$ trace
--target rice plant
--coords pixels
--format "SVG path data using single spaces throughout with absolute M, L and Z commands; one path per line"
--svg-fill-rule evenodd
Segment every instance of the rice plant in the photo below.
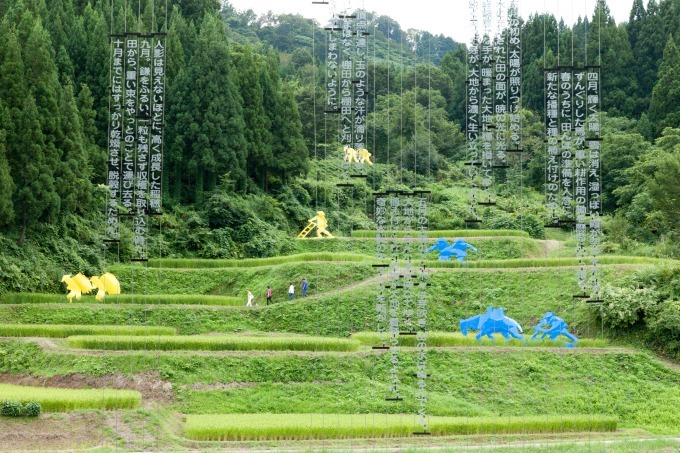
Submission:
M 526 237 L 530 237 L 527 232 L 519 230 L 431 230 L 426 232 L 428 238 L 481 237 L 497 236 Z M 374 238 L 377 234 L 377 230 L 353 230 L 350 236 L 357 238 Z M 387 236 L 404 237 L 406 233 L 405 231 L 383 231 L 382 234 Z M 420 234 L 412 232 L 411 235 Z
M 138 391 L 110 389 L 71 389 L 23 386 L 8 384 L 0 384 L 0 401 L 9 400 L 22 403 L 35 402 L 39 403 L 45 412 L 58 412 L 85 409 L 116 409 L 137 407 L 141 401 L 141 395 Z
M 73 304 L 99 304 L 103 303 L 114 304 L 175 305 L 200 305 L 223 306 L 244 306 L 243 299 L 235 296 L 218 296 L 212 295 L 186 294 L 124 294 L 120 295 L 108 296 L 102 301 L 95 300 L 94 295 L 88 295 L 84 296 L 79 300 L 74 299 Z M 9 304 L 58 304 L 67 303 L 65 295 L 61 294 L 19 293 L 11 293 L 0 296 L 0 303 Z
M 48 324 L 0 324 L 0 337 L 40 337 L 63 338 L 75 335 L 101 335 L 116 336 L 120 335 L 131 336 L 143 336 L 176 335 L 176 329 L 171 327 L 151 326 L 100 325 L 70 325 Z
M 527 342 L 515 339 L 508 341 L 499 334 L 495 334 L 494 341 L 485 336 L 480 340 L 476 340 L 474 332 L 465 336 L 460 332 L 445 332 L 429 331 L 426 343 L 428 347 L 455 347 L 498 346 L 527 347 L 565 347 L 566 338 L 560 337 L 555 341 L 548 339 L 528 341 Z M 351 335 L 351 338 L 361 342 L 362 345 L 372 346 L 381 345 L 381 340 L 380 335 L 376 332 L 358 332 Z M 604 339 L 583 338 L 575 345 L 579 348 L 602 348 L 608 346 L 608 342 Z M 416 336 L 410 335 L 404 335 L 399 337 L 399 342 L 401 346 L 416 346 Z M 525 338 L 529 339 L 531 334 Z
M 382 414 L 209 414 L 186 415 L 185 436 L 193 440 L 233 441 L 252 440 L 278 440 L 340 438 L 403 437 L 414 436 L 414 431 L 422 431 L 421 427 L 415 423 L 414 415 Z M 603 431 L 615 431 L 617 426 L 617 417 L 595 414 L 587 415 L 468 417 L 444 417 L 434 416 L 428 417 L 428 431 L 433 435 L 463 435 L 549 433 Z
M 237 268 L 270 266 L 295 262 L 359 262 L 373 259 L 371 256 L 349 253 L 330 253 L 323 252 L 319 253 L 305 253 L 292 255 L 263 258 L 235 259 L 150 259 L 148 263 L 150 267 L 163 268 L 186 268 L 190 269 L 205 268 Z
M 68 337 L 68 345 L 75 348 L 119 350 L 192 350 L 215 351 L 245 351 L 252 350 L 275 351 L 283 350 L 296 351 L 314 351 L 318 350 L 335 351 L 356 351 L 360 345 L 359 341 L 346 339 L 303 336 L 253 336 L 219 335 L 173 336 L 159 337 L 109 336 L 103 335 L 85 335 Z
M 428 260 L 426 266 L 432 268 L 527 268 L 532 267 L 543 268 L 554 267 L 577 266 L 579 263 L 577 258 L 522 258 L 518 259 L 492 260 L 467 261 L 462 263 L 456 261 L 450 261 Z M 672 264 L 673 260 L 633 256 L 606 255 L 598 258 L 598 263 L 602 265 L 635 264 Z

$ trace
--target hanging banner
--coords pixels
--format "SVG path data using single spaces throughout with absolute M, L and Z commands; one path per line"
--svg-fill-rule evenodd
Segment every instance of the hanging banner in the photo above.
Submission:
M 559 119 L 559 92 L 558 88 L 559 84 L 559 73 L 554 69 L 549 69 L 545 71 L 545 90 L 546 102 L 545 115 L 546 167 L 546 196 L 549 213 L 549 226 L 557 226 L 559 222 L 562 207 L 560 193 L 561 186 L 560 169 L 560 151 L 558 145 L 559 127 L 558 129 Z
M 126 34 L 125 71 L 124 92 L 125 96 L 124 107 L 125 112 L 123 133 L 124 137 L 123 167 L 121 201 L 122 206 L 126 208 L 130 215 L 134 209 L 135 189 L 134 183 L 135 175 L 135 158 L 137 138 L 137 113 L 138 91 L 137 80 L 138 72 L 139 39 L 136 34 Z
M 513 0 L 511 4 L 508 20 L 508 64 L 509 74 L 508 81 L 509 95 L 508 100 L 509 104 L 508 108 L 509 116 L 509 135 L 510 149 L 517 151 L 522 150 L 521 135 L 521 117 L 520 113 L 521 105 L 521 86 L 522 82 L 521 65 L 521 43 L 520 22 L 516 2 Z
M 105 232 L 106 240 L 110 242 L 120 241 L 120 234 L 118 212 L 121 195 L 121 152 L 124 141 L 123 136 L 124 114 L 123 109 L 124 95 L 123 90 L 125 79 L 124 69 L 125 47 L 125 40 L 124 36 L 112 35 L 110 43 L 111 57 L 109 112 L 107 149 L 108 153 L 108 162 L 107 181 L 108 191 L 106 209 L 106 228 Z
M 503 25 L 508 24 L 504 17 L 506 7 L 503 0 L 499 0 L 497 7 L 497 34 L 494 40 L 494 46 L 493 50 L 494 58 L 493 64 L 494 68 L 494 81 L 493 94 L 495 126 L 494 133 L 494 156 L 495 160 L 494 167 L 499 168 L 507 167 L 508 131 L 508 59 L 507 34 L 504 35 Z
M 150 36 L 139 36 L 138 41 L 139 50 L 138 55 L 137 104 L 137 133 L 135 163 L 135 199 L 133 223 L 133 260 L 143 260 L 147 258 L 147 247 L 148 221 L 147 217 L 149 188 L 149 167 L 151 100 L 151 86 L 152 44 Z
M 354 118 L 353 131 L 354 135 L 352 148 L 356 151 L 355 158 L 357 170 L 362 174 L 365 170 L 365 163 L 370 163 L 370 161 L 366 162 L 361 153 L 366 149 L 366 127 L 367 107 L 366 103 L 367 93 L 367 77 L 368 73 L 367 69 L 368 37 L 369 36 L 367 14 L 365 10 L 357 11 L 356 27 L 354 73 Z
M 573 99 L 574 137 L 573 141 L 574 155 L 574 193 L 575 215 L 576 255 L 579 261 L 579 268 L 577 272 L 578 285 L 582 293 L 586 293 L 586 254 L 587 229 L 588 171 L 585 146 L 586 142 L 586 74 L 584 70 L 576 70 L 573 75 L 574 86 Z
M 560 198 L 562 216 L 564 221 L 569 221 L 573 220 L 573 211 L 572 207 L 573 201 L 573 145 L 572 140 L 573 136 L 572 132 L 573 124 L 573 93 L 572 72 L 571 68 L 563 68 L 559 70 L 559 112 L 560 144 L 561 189 Z
M 587 72 L 587 111 L 586 132 L 587 136 L 589 165 L 588 172 L 588 213 L 590 218 L 589 225 L 589 241 L 591 260 L 591 266 L 589 284 L 591 292 L 591 298 L 597 300 L 601 290 L 600 278 L 601 270 L 598 265 L 598 257 L 601 253 L 601 244 L 602 230 L 600 214 L 601 208 L 601 165 L 600 156 L 601 134 L 600 114 L 601 94 L 600 67 L 590 67 Z
M 485 202 L 491 202 L 491 188 L 493 184 L 494 134 L 492 130 L 494 108 L 493 59 L 494 55 L 491 39 L 491 30 L 492 12 L 490 0 L 482 0 L 482 16 L 484 33 L 481 40 L 480 57 L 480 89 L 481 93 L 480 108 L 481 154 L 480 159 L 481 189 Z
M 478 221 L 479 217 L 478 206 L 478 196 L 477 191 L 479 176 L 480 150 L 479 132 L 480 122 L 480 64 L 479 43 L 477 31 L 477 0 L 471 0 L 469 4 L 471 19 L 471 25 L 474 31 L 474 37 L 468 49 L 467 60 L 466 101 L 466 138 L 468 162 L 468 175 L 471 187 L 470 197 L 468 203 L 468 217 L 470 221 Z
M 162 211 L 163 154 L 164 146 L 164 128 L 165 94 L 166 56 L 166 33 L 153 35 L 152 71 L 151 80 L 151 101 L 150 135 L 149 176 L 149 213 L 153 215 L 159 215 Z
M 427 276 L 425 263 L 427 258 L 428 240 L 428 220 L 427 216 L 428 210 L 427 199 L 421 195 L 415 199 L 417 203 L 415 215 L 415 222 L 418 232 L 418 252 L 421 262 L 419 268 L 418 284 L 416 290 L 416 307 L 415 318 L 417 331 L 416 338 L 416 373 L 417 385 L 415 396 L 417 411 L 417 421 L 422 430 L 421 434 L 427 432 L 427 380 L 428 376 L 427 369 L 428 312 Z

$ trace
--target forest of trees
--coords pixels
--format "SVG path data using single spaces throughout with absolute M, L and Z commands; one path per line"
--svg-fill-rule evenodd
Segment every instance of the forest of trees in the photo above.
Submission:
M 169 0 L 166 132 L 163 191 L 168 231 L 186 231 L 174 237 L 175 248 L 210 256 L 237 256 L 269 253 L 246 248 L 252 237 L 276 247 L 303 223 L 320 199 L 321 176 L 336 154 L 332 136 L 323 144 L 324 116 L 316 105 L 324 99 L 320 68 L 324 59 L 324 26 L 295 15 L 256 15 L 251 11 L 238 11 L 220 0 Z M 91 230 L 102 220 L 107 138 L 110 0 L 0 0 L 0 228 L 20 246 L 31 232 L 50 225 L 78 230 L 76 219 L 86 219 Z M 522 169 L 527 184 L 542 193 L 544 152 L 542 144 L 543 68 L 572 58 L 571 48 L 559 55 L 557 42 L 574 44 L 574 64 L 602 62 L 603 106 L 605 113 L 604 193 L 609 235 L 621 247 L 675 240 L 680 211 L 680 72 L 680 0 L 633 0 L 629 21 L 616 24 L 603 1 L 590 16 L 570 25 L 550 15 L 532 15 L 523 24 L 524 110 L 526 143 Z M 387 16 L 377 16 L 369 51 L 376 56 L 369 69 L 371 92 L 369 121 L 376 133 L 369 145 L 381 163 L 392 149 L 390 160 L 406 162 L 406 170 L 430 175 L 429 183 L 463 184 L 466 46 L 441 35 L 404 29 Z M 163 2 L 141 0 L 142 21 L 164 16 Z M 356 211 L 335 219 L 352 227 L 371 226 L 367 213 Z M 124 17 L 124 0 L 114 0 L 113 17 Z M 414 150 L 429 155 L 414 169 Z M 128 27 L 135 27 L 135 14 L 128 10 Z M 79 234 L 94 243 L 100 233 Z

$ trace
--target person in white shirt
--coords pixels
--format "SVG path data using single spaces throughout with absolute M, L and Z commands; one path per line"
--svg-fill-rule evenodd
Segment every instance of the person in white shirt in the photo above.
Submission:
M 252 307 L 252 302 L 254 298 L 254 296 L 250 290 L 248 288 L 247 293 L 247 302 L 246 306 L 250 307 L 251 305 Z
M 292 301 L 294 297 L 294 286 L 291 281 L 288 292 L 289 297 L 289 301 L 290 299 Z

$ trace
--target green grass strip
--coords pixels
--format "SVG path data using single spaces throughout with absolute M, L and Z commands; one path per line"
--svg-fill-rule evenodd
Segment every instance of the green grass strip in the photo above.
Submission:
M 564 347 L 565 343 L 568 339 L 564 337 L 558 337 L 557 341 L 553 341 L 549 339 L 528 341 L 534 330 L 530 330 L 526 336 L 527 342 L 516 339 L 506 340 L 500 334 L 496 334 L 493 342 L 487 336 L 478 341 L 475 337 L 476 332 L 469 332 L 466 337 L 460 332 L 442 332 L 432 331 L 428 333 L 428 337 L 426 343 L 428 347 L 461 347 L 468 346 L 473 347 L 480 346 L 545 347 Z M 376 332 L 369 332 L 365 331 L 352 334 L 351 338 L 358 341 L 363 345 L 372 346 L 376 346 L 381 344 L 380 335 Z M 603 348 L 608 346 L 608 342 L 604 339 L 597 339 L 585 338 L 578 341 L 577 347 Z M 399 339 L 400 346 L 416 346 L 416 336 L 410 335 L 401 335 Z
M 469 230 L 432 230 L 426 232 L 428 238 L 481 237 L 495 236 L 526 237 L 530 237 L 527 232 L 519 230 L 477 230 L 471 229 Z M 377 234 L 377 230 L 353 230 L 350 237 L 361 238 L 374 238 Z M 404 237 L 407 232 L 401 231 L 383 231 L 382 235 L 397 235 L 394 237 Z M 414 231 L 410 233 L 413 237 L 421 233 Z
M 434 268 L 516 268 L 539 267 L 556 267 L 579 266 L 578 258 L 565 257 L 567 258 L 527 258 L 500 260 L 489 260 L 469 261 L 462 263 L 455 261 L 445 261 L 433 260 L 427 261 L 427 267 Z M 677 261 L 667 259 L 633 256 L 607 255 L 598 258 L 598 264 L 605 265 L 628 264 L 668 264 L 677 263 Z
M 107 296 L 103 301 L 97 301 L 93 295 L 82 296 L 80 300 L 73 299 L 73 304 L 100 304 L 104 303 L 111 304 L 139 304 L 152 305 L 156 304 L 163 305 L 200 305 L 223 306 L 244 306 L 245 302 L 244 297 L 203 295 L 163 294 L 146 295 L 142 294 L 124 294 L 122 295 Z M 68 303 L 65 294 L 18 293 L 10 293 L 0 296 L 0 303 L 5 304 L 57 304 Z
M 200 414 L 202 415 L 186 415 L 185 436 L 193 440 L 232 441 L 255 440 L 281 440 L 335 438 L 412 437 L 414 431 L 422 431 L 421 426 L 414 424 L 414 415 L 355 414 Z M 617 417 L 605 415 L 570 415 L 544 416 L 460 417 L 444 417 L 434 416 L 428 417 L 428 431 L 433 435 L 455 435 L 551 433 L 601 431 L 615 431 L 617 426 Z
M 119 350 L 181 350 L 218 351 L 246 351 L 251 350 L 274 351 L 314 351 L 322 349 L 328 351 L 357 351 L 360 345 L 359 341 L 346 339 L 305 336 L 253 336 L 219 335 L 174 336 L 162 337 L 134 337 L 92 335 L 88 336 L 73 336 L 68 338 L 68 345 L 75 348 Z
M 41 337 L 64 338 L 76 335 L 140 336 L 176 335 L 176 329 L 171 327 L 149 326 L 89 325 L 27 324 L 0 324 L 0 337 Z
M 34 401 L 40 403 L 44 410 L 50 412 L 59 412 L 84 409 L 108 409 L 131 408 L 139 406 L 141 399 L 141 392 L 130 390 L 104 389 L 72 389 L 37 387 L 31 387 L 8 384 L 0 384 L 0 401 L 15 401 L 23 403 Z
M 296 262 L 359 262 L 374 259 L 370 256 L 351 253 L 332 253 L 305 253 L 292 255 L 263 258 L 235 259 L 150 259 L 148 263 L 150 267 L 161 268 L 239 268 L 270 266 Z

